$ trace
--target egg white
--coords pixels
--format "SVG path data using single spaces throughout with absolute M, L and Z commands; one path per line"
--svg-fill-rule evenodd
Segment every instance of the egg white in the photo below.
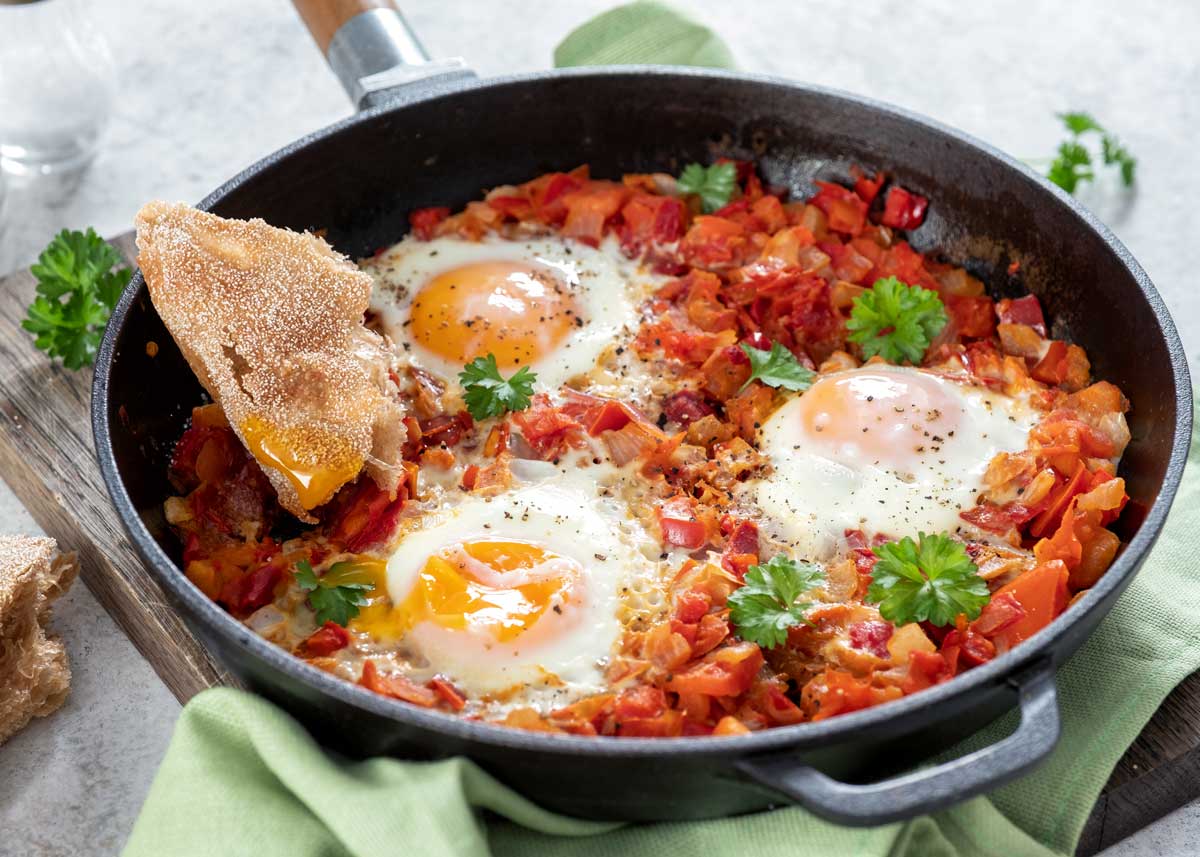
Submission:
M 830 559 L 843 543 L 846 529 L 861 529 L 869 535 L 882 534 L 897 538 L 935 532 L 954 532 L 964 525 L 958 513 L 974 505 L 988 464 L 997 452 L 1025 450 L 1029 431 L 1038 418 L 1027 402 L 983 388 L 970 386 L 929 373 L 921 373 L 944 393 L 958 427 L 951 433 L 928 432 L 915 415 L 916 431 L 896 438 L 885 461 L 863 453 L 853 445 L 853 436 L 870 426 L 828 426 L 820 438 L 806 431 L 799 418 L 803 393 L 786 403 L 761 427 L 760 448 L 773 465 L 771 475 L 746 485 L 744 489 L 762 512 L 766 535 L 789 544 L 797 555 L 819 561 Z M 827 379 L 869 372 L 903 381 L 921 370 L 879 365 L 823 377 Z M 830 442 L 840 431 L 848 443 Z
M 403 639 L 421 673 L 444 675 L 472 698 L 496 698 L 510 706 L 529 705 L 545 712 L 586 695 L 606 690 L 604 667 L 622 633 L 621 601 L 631 581 L 657 578 L 656 566 L 639 551 L 631 536 L 628 512 L 617 501 L 598 495 L 599 468 L 569 470 L 489 499 L 468 497 L 453 507 L 434 514 L 421 528 L 404 537 L 387 563 L 387 591 L 394 605 L 406 600 L 428 558 L 453 545 L 475 540 L 513 540 L 533 543 L 552 553 L 575 560 L 584 574 L 567 598 L 545 612 L 525 632 L 504 643 L 484 631 L 453 630 L 429 621 L 417 622 Z
M 376 281 L 373 307 L 380 315 L 384 330 L 403 350 L 411 363 L 436 374 L 453 387 L 466 359 L 455 363 L 429 351 L 409 335 L 406 328 L 413 300 L 424 284 L 441 274 L 463 266 L 486 262 L 508 261 L 535 264 L 552 270 L 573 295 L 582 321 L 555 350 L 528 364 L 537 376 L 536 388 L 543 391 L 557 389 L 567 381 L 591 371 L 603 351 L 616 340 L 631 338 L 638 324 L 637 305 L 667 278 L 649 272 L 624 256 L 615 238 L 609 237 L 597 248 L 552 236 L 515 240 L 488 236 L 477 242 L 448 236 L 424 242 L 410 236 L 361 265 Z

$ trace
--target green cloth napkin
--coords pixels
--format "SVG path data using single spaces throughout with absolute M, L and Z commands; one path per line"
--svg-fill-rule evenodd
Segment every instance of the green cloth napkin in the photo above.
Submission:
M 1084 823 L 1114 765 L 1168 693 L 1183 678 L 1200 667 L 1200 587 L 1195 586 L 1195 532 L 1200 526 L 1200 463 L 1192 463 L 1158 545 L 1125 596 L 1057 678 L 1064 730 L 1057 750 L 1041 769 L 1016 783 L 936 815 L 872 829 L 850 829 L 826 823 L 797 808 L 704 822 L 622 826 L 567 818 L 539 809 L 463 758 L 425 763 L 380 759 L 351 762 L 323 751 L 291 717 L 258 697 L 226 688 L 199 694 L 186 707 L 124 854 L 128 857 L 195 857 L 218 854 L 228 857 L 381 857 L 395 855 L 634 857 L 675 854 L 848 857 L 1042 857 L 1073 852 Z M 607 12 L 573 32 L 555 53 L 556 65 L 655 62 L 730 65 L 728 50 L 711 32 L 655 2 L 638 2 Z M 1015 713 L 968 740 L 957 753 L 998 740 L 1014 728 Z
M 726 44 L 708 28 L 694 22 L 670 7 L 652 0 L 638 0 L 596 16 L 573 31 L 559 44 L 554 53 L 555 67 L 638 64 L 684 65 L 724 68 L 733 68 L 735 64 Z

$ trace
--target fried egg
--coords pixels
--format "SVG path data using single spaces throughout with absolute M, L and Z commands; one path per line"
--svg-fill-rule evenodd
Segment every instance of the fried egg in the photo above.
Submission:
M 572 468 L 555 476 L 489 499 L 470 497 L 431 516 L 402 538 L 386 565 L 386 603 L 366 607 L 355 625 L 385 643 L 394 642 L 410 661 L 414 677 L 443 675 L 469 696 L 487 703 L 531 705 L 545 711 L 606 688 L 604 668 L 622 632 L 626 603 L 649 581 L 661 577 L 657 564 L 638 551 L 645 536 L 618 502 L 604 496 L 597 468 Z
M 446 236 L 425 242 L 409 237 L 361 266 L 378 282 L 375 304 L 386 333 L 408 353 L 410 361 L 452 383 L 467 362 L 491 353 L 504 374 L 526 365 L 536 373 L 540 390 L 554 389 L 592 369 L 603 351 L 618 337 L 628 338 L 637 323 L 637 306 L 661 278 L 645 272 L 623 255 L 613 238 L 595 248 L 550 236 L 524 240 L 507 240 L 492 236 L 476 242 Z
M 746 486 L 766 520 L 768 534 L 790 544 L 799 555 L 818 561 L 831 557 L 850 528 L 899 538 L 925 532 L 955 531 L 962 524 L 959 512 L 974 505 L 988 464 L 997 452 L 1023 450 L 1037 417 L 1026 401 L 918 369 L 880 365 L 826 375 L 805 392 L 786 403 L 761 428 L 760 447 L 774 465 L 772 475 Z

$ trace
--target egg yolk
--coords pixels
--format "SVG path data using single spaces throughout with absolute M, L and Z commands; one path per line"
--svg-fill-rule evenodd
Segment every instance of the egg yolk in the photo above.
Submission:
M 483 634 L 507 643 L 530 629 L 548 609 L 559 612 L 582 577 L 578 562 L 528 542 L 477 540 L 458 544 L 428 558 L 404 602 L 394 608 L 382 597 L 362 610 L 355 626 L 380 638 L 399 637 L 418 622 L 429 621 L 448 629 Z M 373 594 L 386 592 L 385 584 L 378 582 Z
M 363 459 L 342 440 L 316 427 L 279 427 L 253 414 L 242 421 L 241 430 L 247 447 L 257 461 L 282 473 L 292 485 L 303 508 L 312 509 L 328 501 L 342 485 L 354 478 L 363 466 Z
M 416 343 L 452 363 L 465 363 L 490 353 L 495 355 L 499 368 L 510 369 L 535 362 L 554 351 L 567 337 L 573 327 L 582 324 L 571 289 L 555 272 L 544 266 L 513 261 L 490 261 L 459 266 L 431 278 L 417 293 L 410 309 L 410 332 Z
M 797 413 L 805 440 L 830 450 L 835 458 L 847 463 L 888 464 L 899 466 L 939 449 L 959 428 L 963 408 L 942 386 L 947 383 L 930 374 L 917 372 L 890 372 L 865 369 L 859 371 L 831 376 L 818 381 L 801 397 Z

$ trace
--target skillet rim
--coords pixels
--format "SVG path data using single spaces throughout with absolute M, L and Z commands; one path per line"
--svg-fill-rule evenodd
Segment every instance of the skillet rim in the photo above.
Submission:
M 848 105 L 900 120 L 934 139 L 948 138 L 1030 183 L 1095 233 L 1130 273 L 1154 315 L 1169 353 L 1176 414 L 1173 438 L 1161 488 L 1136 533 L 1098 584 L 1035 638 L 949 682 L 891 702 L 821 721 L 776 727 L 747 735 L 615 739 L 529 732 L 418 708 L 374 693 L 317 669 L 256 635 L 193 586 L 147 530 L 123 485 L 113 452 L 109 424 L 109 375 L 120 330 L 145 285 L 139 268 L 113 311 L 98 354 L 92 392 L 93 434 L 102 477 L 122 523 L 142 561 L 205 629 L 293 680 L 342 703 L 409 726 L 500 749 L 586 757 L 641 758 L 682 753 L 695 758 L 742 756 L 769 750 L 799 750 L 831 744 L 860 730 L 919 719 L 924 711 L 992 685 L 1011 684 L 1012 677 L 1041 660 L 1040 669 L 1054 669 L 1053 652 L 1077 621 L 1097 610 L 1129 584 L 1161 532 L 1182 477 L 1191 438 L 1192 392 L 1185 353 L 1173 320 L 1152 281 L 1121 241 L 1085 207 L 1026 165 L 973 136 L 908 109 L 833 88 L 796 82 L 777 76 L 673 66 L 630 65 L 563 69 L 463 81 L 450 89 L 402 91 L 395 100 L 350 116 L 295 140 L 242 170 L 203 199 L 197 207 L 207 211 L 258 174 L 302 149 L 406 107 L 484 90 L 570 79 L 633 77 L 637 78 L 711 80 L 804 92 L 834 105 Z M 894 730 L 900 734 L 917 728 L 917 724 Z

